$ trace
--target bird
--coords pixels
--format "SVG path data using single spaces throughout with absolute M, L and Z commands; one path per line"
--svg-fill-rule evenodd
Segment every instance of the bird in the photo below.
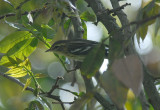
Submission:
M 53 52 L 59 55 L 63 55 L 64 56 L 72 59 L 78 61 L 83 61 L 87 55 L 93 48 L 94 47 L 98 45 L 99 44 L 101 43 L 98 42 L 89 40 L 81 39 L 73 39 L 71 40 L 61 40 L 57 41 L 52 45 L 50 49 L 46 50 L 46 52 Z M 107 44 L 106 46 L 105 44 L 105 58 L 109 57 L 108 56 L 109 49 Z

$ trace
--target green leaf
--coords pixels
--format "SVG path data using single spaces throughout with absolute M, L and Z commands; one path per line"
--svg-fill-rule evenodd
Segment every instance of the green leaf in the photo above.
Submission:
M 146 24 L 143 25 L 138 29 L 137 36 L 138 41 L 141 37 L 142 40 L 144 40 L 147 34 L 148 30 L 148 25 Z
M 160 8 L 160 6 L 159 5 L 154 3 L 154 1 L 149 1 L 145 7 L 140 10 L 138 16 L 137 20 L 142 20 L 148 18 L 152 16 L 154 16 L 158 14 L 159 14 Z M 154 20 L 151 20 L 144 24 L 140 27 L 139 28 L 137 32 L 138 37 L 137 35 L 138 41 L 140 37 L 141 38 L 143 39 L 141 40 L 144 40 L 148 30 L 148 26 L 154 23 L 155 23 L 156 19 L 152 19 Z
M 52 40 L 55 35 L 56 31 L 55 33 L 55 30 L 54 30 L 50 27 L 47 25 L 41 25 L 42 30 L 41 31 L 43 35 L 46 39 L 51 39 Z
M 9 50 L 8 51 L 5 55 L 6 56 L 3 56 L 0 62 L 0 65 L 4 65 L 10 62 L 8 59 L 8 57 L 12 57 L 14 59 L 18 58 L 22 60 L 24 60 L 24 56 L 27 57 L 35 50 L 38 43 L 38 39 L 34 38 L 29 38 L 24 40 L 20 42 L 19 42 L 16 44 Z
M 80 95 L 76 92 L 72 92 L 72 94 L 76 95 L 74 96 L 78 96 Z
M 22 92 L 25 91 L 26 88 L 30 85 L 31 81 L 32 78 L 28 78 L 22 91 Z
M 11 6 L 13 7 L 13 5 L 10 1 L 6 0 L 2 0 L 7 3 Z
M 10 60 L 9 61 L 11 61 L 11 58 L 13 60 L 16 65 L 8 67 L 11 69 L 4 74 L 7 74 L 13 77 L 22 77 L 26 75 L 27 75 L 28 71 L 26 70 L 31 70 L 31 64 L 28 58 L 24 58 L 26 59 L 23 61 L 21 59 L 21 63 L 18 62 L 13 59 L 14 58 L 8 57 Z M 18 59 L 17 57 L 16 59 Z
M 84 92 L 80 92 L 79 95 L 79 97 L 81 97 L 85 95 L 85 93 Z
M 16 64 L 18 65 L 18 62 L 12 58 L 10 57 L 8 57 L 8 59 L 13 65 Z
M 11 69 L 4 74 L 8 74 L 10 76 L 15 77 L 19 78 L 17 77 L 22 77 L 26 75 L 27 75 L 27 71 L 24 70 L 23 67 L 14 66 L 10 66 L 12 67 L 8 67 Z
M 155 29 L 154 36 L 156 37 L 158 33 L 158 31 L 160 28 L 160 18 L 157 18 L 155 24 Z
M 31 64 L 28 58 L 26 58 L 26 60 L 18 65 L 19 66 L 24 67 L 28 70 L 31 70 Z
M 160 3 L 160 0 L 156 0 L 156 2 Z
M 0 0 L 0 15 L 8 14 L 9 13 L 13 13 L 14 11 L 13 5 L 7 0 L 8 1 Z
M 44 110 L 44 108 L 42 104 L 43 103 L 38 102 L 40 101 L 35 100 L 35 101 L 30 102 L 29 106 L 29 110 Z
M 84 0 L 76 0 L 76 6 L 78 9 L 80 13 L 81 11 L 81 13 L 89 9 L 88 7 L 88 3 Z M 91 9 L 91 8 L 90 7 L 90 9 Z
M 20 8 L 24 11 L 30 12 L 37 9 L 40 9 L 45 6 L 43 5 L 47 2 L 44 0 L 38 0 L 38 2 L 35 0 L 26 0 L 29 1 L 24 4 L 22 4 L 24 5 Z M 21 1 L 22 3 L 22 0 Z
M 93 48 L 86 57 L 83 62 L 80 68 L 80 69 L 82 73 L 82 75 L 84 75 L 88 77 L 89 78 L 90 78 L 95 75 L 97 71 L 98 71 L 102 64 L 105 56 L 105 48 L 104 44 L 100 44 L 94 47 Z
M 23 39 L 27 39 L 30 38 L 32 34 L 26 31 L 19 31 L 15 32 L 7 36 L 1 41 L 0 42 L 0 53 L 5 53 L 10 49 L 16 44 L 19 42 L 25 40 Z
M 66 30 L 69 28 L 71 21 L 71 19 L 70 19 L 66 20 L 66 21 L 63 26 L 64 26 L 65 31 Z
M 50 27 L 50 26 L 42 24 L 41 26 L 36 24 L 33 24 L 35 25 L 31 25 L 37 30 L 38 33 L 33 32 L 35 33 L 33 34 L 37 34 L 35 35 L 39 34 L 43 35 L 45 41 L 48 40 L 46 41 L 51 41 L 55 35 L 56 31 L 55 33 L 55 30 Z
M 83 12 L 80 16 L 81 19 L 85 21 L 89 21 L 94 22 L 96 21 L 96 17 L 95 14 L 88 12 L 90 11 L 87 11 Z
M 37 45 L 38 41 L 36 38 L 28 38 L 30 39 L 26 39 L 18 43 L 11 48 L 6 54 L 8 56 L 15 56 L 20 59 L 24 59 L 24 56 L 28 57 L 35 49 Z
M 31 31 L 25 27 L 21 24 L 17 23 L 9 22 L 6 20 L 4 21 L 10 26 L 14 28 L 18 29 L 22 31 Z M 18 18 L 16 19 L 22 19 L 20 18 L 21 16 L 21 12 L 19 15 L 17 12 L 17 16 Z
M 35 73 L 35 78 L 43 78 L 48 76 L 45 74 L 37 73 L 36 75 Z
M 48 24 L 48 23 L 53 16 L 53 7 L 49 7 L 45 8 L 41 8 L 43 9 L 41 11 L 37 11 L 36 14 L 36 16 L 34 18 L 34 24 L 40 24 L 38 25 L 43 24 Z
M 82 19 L 82 26 L 84 30 L 83 37 L 83 39 L 87 39 L 87 28 L 86 24 Z

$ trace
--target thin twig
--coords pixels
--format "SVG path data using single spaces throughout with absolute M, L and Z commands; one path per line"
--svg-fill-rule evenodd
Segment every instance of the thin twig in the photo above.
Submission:
M 59 101 L 63 110 L 65 110 L 65 108 L 59 96 L 52 95 L 50 94 L 46 94 L 48 95 L 44 97 L 46 97 Z
M 116 12 L 121 10 L 125 8 L 123 7 L 129 6 L 127 5 L 131 5 L 131 3 L 127 3 L 117 8 L 111 9 L 112 10 L 106 9 L 104 11 L 96 13 L 98 14 L 96 15 L 104 14 L 102 13 L 107 12 L 107 14 L 115 13 L 114 14 L 115 16 Z
M 109 10 L 108 11 L 109 14 L 114 13 L 115 15 L 117 11 L 122 11 L 120 10 L 124 9 L 124 7 L 131 5 L 131 3 L 127 3 L 123 5 L 117 8 L 116 8 Z
M 51 102 L 54 104 L 70 104 L 70 105 L 74 103 L 75 101 L 75 100 L 72 102 Z
M 145 19 L 137 21 L 130 22 L 128 25 L 122 27 L 122 29 L 126 28 L 132 25 L 137 25 L 138 26 L 142 25 L 146 23 L 159 17 L 160 17 L 160 13 L 158 14 Z
M 79 96 L 75 94 L 73 94 L 75 93 L 67 89 L 61 88 L 58 87 L 57 89 L 65 91 L 70 93 L 76 96 Z
M 26 84 L 24 84 L 17 79 L 13 77 L 12 77 L 0 72 L 0 75 L 16 83 L 22 87 L 26 86 L 24 85 Z M 34 89 L 30 87 L 28 87 L 24 90 L 30 90 L 28 91 L 34 92 Z
M 53 85 L 51 89 L 48 93 L 49 94 L 51 94 L 55 89 L 59 87 L 58 82 L 60 79 L 63 79 L 63 77 L 57 77 L 55 84 Z
M 10 13 L 2 16 L 0 16 L 0 19 L 2 19 L 6 17 L 7 19 L 7 17 L 16 16 L 16 13 Z M 29 13 L 34 14 L 37 12 L 41 10 L 42 9 L 38 9 L 34 10 Z M 22 15 L 26 15 L 30 12 L 25 12 L 20 15 L 24 16 Z
M 18 5 L 16 9 L 20 9 L 23 5 L 29 1 L 31 0 L 25 0 L 19 4 L 19 7 Z

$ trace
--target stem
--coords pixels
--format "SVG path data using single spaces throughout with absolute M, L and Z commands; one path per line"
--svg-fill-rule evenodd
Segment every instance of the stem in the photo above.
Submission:
M 35 84 L 36 88 L 39 88 L 40 86 L 38 82 L 31 71 L 29 70 L 24 66 L 23 67 L 29 74 L 32 78 Z

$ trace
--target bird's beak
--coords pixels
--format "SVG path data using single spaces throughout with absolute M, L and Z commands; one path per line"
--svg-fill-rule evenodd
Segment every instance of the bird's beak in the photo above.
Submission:
M 48 52 L 52 50 L 50 49 L 49 49 L 44 52 Z

